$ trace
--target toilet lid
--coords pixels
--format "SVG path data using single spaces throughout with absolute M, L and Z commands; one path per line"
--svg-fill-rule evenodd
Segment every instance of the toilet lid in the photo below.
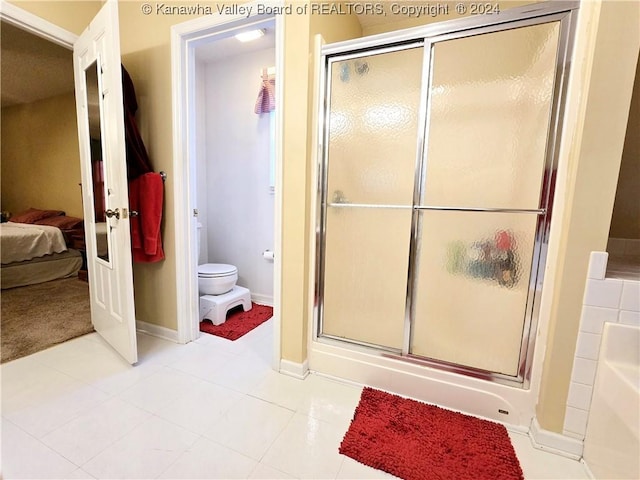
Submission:
M 235 266 L 227 264 L 213 264 L 208 264 L 198 265 L 198 275 L 202 277 L 215 277 L 232 275 L 238 272 Z

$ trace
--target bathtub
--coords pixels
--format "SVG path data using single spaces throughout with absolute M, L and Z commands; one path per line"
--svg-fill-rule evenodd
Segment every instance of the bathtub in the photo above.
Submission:
M 584 445 L 584 460 L 596 479 L 612 479 L 616 478 L 633 479 L 640 479 L 640 327 L 606 322 L 603 334 Z

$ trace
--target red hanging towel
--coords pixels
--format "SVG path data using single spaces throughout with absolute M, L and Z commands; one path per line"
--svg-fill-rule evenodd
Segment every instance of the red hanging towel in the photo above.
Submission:
M 161 175 L 157 173 L 146 173 L 129 182 L 130 209 L 138 212 L 138 216 L 131 218 L 131 237 L 133 256 L 133 261 L 140 263 L 150 263 L 164 260 L 160 227 L 162 218 L 164 186 Z
M 262 83 L 255 106 L 254 111 L 256 114 L 267 113 L 275 110 L 275 75 L 268 75 L 268 71 L 265 67 L 262 72 Z

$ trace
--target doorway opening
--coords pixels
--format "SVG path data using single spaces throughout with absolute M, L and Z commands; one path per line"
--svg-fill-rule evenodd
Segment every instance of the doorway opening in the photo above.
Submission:
M 3 1 L 0 18 L 21 29 L 73 51 L 73 71 L 75 107 L 69 123 L 76 136 L 79 153 L 82 189 L 82 228 L 89 232 L 82 240 L 82 245 L 88 253 L 83 259 L 90 275 L 89 284 L 91 323 L 98 334 L 131 364 L 137 361 L 136 337 L 128 221 L 122 221 L 119 228 L 111 223 L 108 233 L 118 236 L 119 249 L 111 251 L 110 264 L 99 273 L 96 268 L 98 262 L 95 211 L 96 206 L 92 197 L 96 178 L 92 173 L 93 169 L 90 143 L 93 139 L 90 134 L 88 81 L 97 86 L 99 109 L 91 109 L 99 112 L 100 131 L 106 128 L 107 135 L 101 135 L 101 145 L 110 149 L 101 159 L 111 159 L 111 168 L 105 165 L 104 172 L 109 181 L 105 180 L 104 188 L 111 184 L 108 195 L 113 202 L 114 210 L 110 211 L 110 203 L 106 204 L 105 216 L 117 219 L 127 219 L 128 193 L 126 177 L 121 84 L 117 2 L 107 2 L 91 20 L 91 29 L 87 28 L 79 37 L 39 17 Z M 68 173 L 68 169 L 58 167 L 51 175 Z M 103 40 L 99 44 L 89 37 L 95 34 Z M 50 126 L 63 122 L 57 117 L 53 117 Z M 98 78 L 90 75 L 94 69 Z M 101 68 L 96 68 L 99 60 Z M 43 128 L 50 127 L 44 123 Z M 102 300 L 108 299 L 108 304 Z
M 72 48 L 75 36 L 25 15 L 19 9 L 3 7 L 2 19 L 2 122 L 3 126 L 2 201 L 2 278 L 3 362 L 22 357 L 93 331 L 87 278 L 80 168 L 75 98 Z M 47 328 L 29 328 L 30 319 L 40 324 L 45 321 Z
M 201 302 L 197 266 L 209 264 L 231 266 L 237 269 L 237 285 L 249 290 L 252 302 L 273 307 L 273 345 L 269 345 L 272 368 L 279 369 L 280 350 L 279 315 L 281 193 L 280 188 L 282 139 L 282 56 L 284 41 L 282 20 L 273 16 L 253 16 L 246 18 L 222 16 L 197 19 L 172 27 L 174 105 L 174 167 L 177 189 L 175 198 L 177 251 L 185 252 L 177 261 L 177 284 L 186 286 L 178 297 L 178 339 L 182 344 L 200 338 Z M 254 108 L 263 81 L 275 77 L 276 106 L 273 111 L 255 113 Z M 235 35 L 248 31 L 259 32 L 260 38 L 253 42 L 241 43 Z
M 616 196 L 614 204 L 607 248 L 609 255 L 607 266 L 607 277 L 634 280 L 640 279 L 640 207 L 637 200 L 637 193 L 640 188 L 640 142 L 637 135 L 637 131 L 640 124 L 640 57 L 636 71 L 630 110 L 618 181 Z

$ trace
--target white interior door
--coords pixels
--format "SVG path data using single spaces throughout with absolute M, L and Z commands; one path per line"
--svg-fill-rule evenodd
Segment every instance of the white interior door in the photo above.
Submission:
M 82 175 L 84 214 L 90 289 L 92 322 L 96 331 L 130 363 L 137 363 L 137 350 L 133 288 L 127 176 L 118 19 L 118 6 L 116 0 L 109 0 L 74 44 L 74 70 Z

